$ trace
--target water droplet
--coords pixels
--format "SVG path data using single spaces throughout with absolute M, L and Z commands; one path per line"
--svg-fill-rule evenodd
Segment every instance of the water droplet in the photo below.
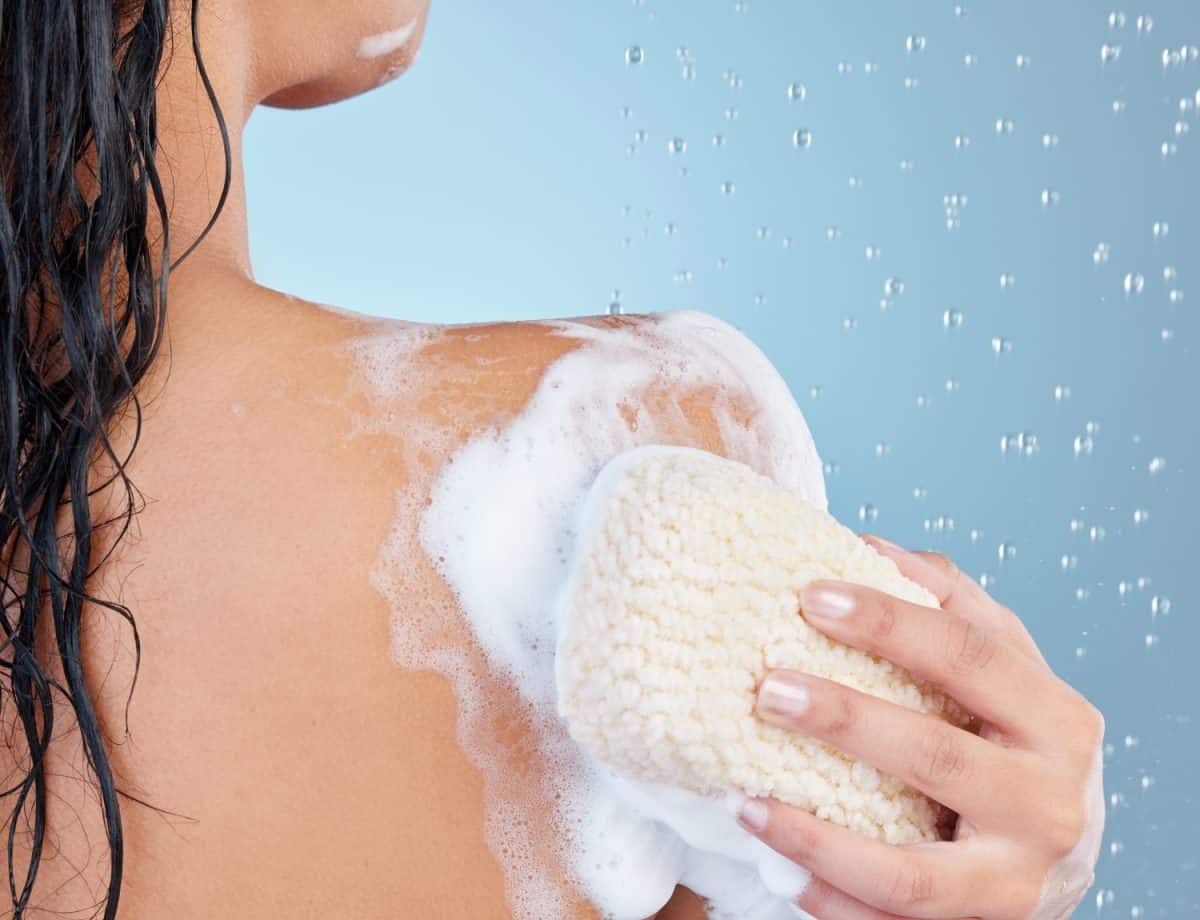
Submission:
M 1094 446 L 1093 439 L 1087 435 L 1078 435 L 1074 440 L 1073 445 L 1074 453 L 1076 457 L 1089 455 L 1093 452 Z
M 613 300 L 609 303 L 607 311 L 609 315 L 620 315 L 624 313 L 624 309 L 618 298 Z
M 1124 28 L 1126 22 L 1126 18 L 1124 13 L 1120 11 L 1114 11 L 1109 13 L 1108 18 L 1108 26 L 1110 30 L 1118 30 Z
M 838 463 L 831 461 L 826 461 L 823 465 L 823 470 L 826 476 L 830 476 L 837 475 L 840 471 L 840 466 Z
M 1151 601 L 1151 609 L 1152 619 L 1156 619 L 1159 616 L 1165 616 L 1169 615 L 1171 608 L 1171 602 L 1168 597 L 1155 595 Z
M 810 130 L 805 128 L 799 128 L 793 134 L 793 142 L 794 146 L 801 149 L 805 149 L 810 147 L 812 143 L 812 135 Z
M 1057 134 L 1047 133 L 1042 134 L 1042 146 L 1046 149 L 1052 149 L 1057 147 L 1059 143 L 1059 138 Z
M 634 65 L 642 63 L 644 56 L 643 50 L 640 46 L 634 45 L 627 48 L 625 54 L 625 59 L 628 65 Z
M 874 62 L 870 61 L 866 61 L 863 66 L 864 74 L 871 75 L 878 71 L 878 65 Z
M 972 68 L 975 64 L 977 59 L 973 53 L 965 53 L 963 59 L 963 63 L 966 68 Z
M 1104 64 L 1115 62 L 1120 58 L 1122 49 L 1120 45 L 1111 45 L 1106 43 L 1101 46 L 1100 51 L 1100 61 Z
M 1151 513 L 1145 509 L 1136 509 L 1133 513 L 1133 521 L 1136 526 L 1140 526 L 1148 522 Z
M 1102 542 L 1106 536 L 1106 531 L 1103 526 L 1095 525 L 1089 529 L 1089 534 L 1088 534 L 1090 542 L 1095 543 Z
M 861 522 L 872 522 L 878 519 L 878 509 L 873 505 L 868 503 L 860 506 L 858 510 L 858 516 Z
M 1140 295 L 1144 288 L 1145 281 L 1142 273 L 1127 273 L 1124 278 L 1123 285 L 1126 296 L 1136 295 Z
M 1081 602 L 1086 601 L 1090 593 L 1086 587 L 1080 586 L 1075 589 L 1074 594 L 1076 600 Z
M 909 54 L 923 52 L 926 45 L 926 39 L 924 35 L 918 34 L 911 34 L 906 39 L 906 49 Z
M 1171 341 L 1174 336 L 1174 331 L 1168 328 L 1165 328 L 1160 331 L 1160 340 L 1165 343 Z
M 853 331 L 857 326 L 857 320 L 851 316 L 847 316 L 843 321 L 843 327 L 845 331 Z
M 715 133 L 712 138 L 712 143 L 714 147 L 719 147 L 723 146 L 724 142 L 724 136 L 719 133 Z
M 1172 142 L 1162 142 L 1160 149 L 1160 154 L 1164 159 L 1173 156 L 1177 153 L 1177 145 Z
M 1115 857 L 1121 854 L 1124 850 L 1124 846 L 1122 842 L 1118 840 L 1114 840 L 1109 845 L 1109 851 L 1111 856 Z
M 1155 221 L 1152 225 L 1152 235 L 1155 240 L 1159 240 L 1167 237 L 1170 232 L 1170 227 L 1168 223 L 1164 221 Z
M 684 153 L 686 150 L 686 141 L 680 137 L 674 137 L 668 141 L 668 152 L 672 155 L 678 155 Z
M 1163 471 L 1166 467 L 1166 462 L 1165 458 L 1158 456 L 1150 460 L 1148 464 L 1148 470 L 1151 475 L 1156 475 Z
M 1078 557 L 1072 554 L 1063 554 L 1060 559 L 1060 567 L 1062 571 L 1067 571 L 1074 570 L 1078 564 Z
M 840 61 L 836 66 L 836 72 L 840 75 L 845 76 L 852 72 L 852 65 L 845 61 Z
M 1071 390 L 1070 386 L 1060 384 L 1055 386 L 1053 391 L 1055 402 L 1062 402 L 1068 400 L 1071 395 Z
M 924 500 L 927 496 L 927 490 L 922 487 L 918 486 L 913 488 L 913 495 L 914 499 L 919 501 Z
M 969 532 L 969 539 L 972 544 L 978 543 L 983 536 L 983 532 L 973 527 Z
M 964 319 L 963 311 L 952 308 L 944 311 L 943 318 L 943 324 L 946 329 L 958 329 L 963 325 Z
M 1016 280 L 1014 275 L 1010 273 L 1001 273 L 999 277 L 999 284 L 1002 290 L 1012 288 L 1015 284 Z
M 1012 560 L 1016 557 L 1016 547 L 1008 543 L 1000 543 L 997 552 L 998 558 L 1001 563 Z
M 899 167 L 902 172 L 912 172 L 913 164 L 911 160 L 904 159 L 899 162 Z
M 1126 109 L 1126 102 L 1122 99 L 1115 99 L 1111 105 L 1112 110 L 1114 114 L 1122 114 Z
M 696 76 L 696 71 L 694 65 L 690 62 L 686 62 L 681 68 L 681 77 L 685 80 L 694 80 Z
M 1111 251 L 1109 244 L 1105 242 L 1098 242 L 1093 252 L 1092 256 L 1094 264 L 1099 265 L 1108 262 Z
M 727 107 L 723 113 L 724 118 L 729 121 L 737 120 L 739 113 L 736 107 Z
M 1170 283 L 1177 279 L 1177 271 L 1175 267 L 1171 266 L 1165 266 L 1162 271 L 1162 275 L 1164 283 Z
M 870 244 L 867 244 L 864 251 L 866 259 L 869 261 L 875 261 L 880 257 L 881 253 L 880 249 Z
M 1152 31 L 1154 27 L 1154 21 L 1152 17 L 1148 15 L 1141 15 L 1137 17 L 1135 24 L 1137 31 L 1144 34 Z
M 887 442 L 878 442 L 876 445 L 874 450 L 876 457 L 882 458 L 890 454 L 891 448 Z
M 1058 191 L 1047 188 L 1042 190 L 1040 196 L 1040 200 L 1043 208 L 1047 208 L 1057 206 L 1060 200 L 1060 195 Z
M 948 378 L 945 382 L 944 386 L 946 393 L 951 394 L 956 393 L 960 386 L 959 381 L 954 378 Z
M 883 287 L 885 296 L 890 298 L 902 295 L 905 289 L 903 281 L 894 277 L 890 277 L 884 283 Z
M 669 222 L 664 225 L 664 236 L 672 236 L 676 234 L 677 228 L 676 224 Z
M 988 573 L 982 573 L 979 577 L 979 582 L 982 588 L 987 589 L 995 583 L 995 579 Z
M 736 192 L 736 187 L 734 182 L 730 180 L 726 180 L 721 183 L 721 191 L 723 195 L 730 196 Z
M 1010 119 L 1001 117 L 997 119 L 995 123 L 995 130 L 998 135 L 1011 135 L 1015 127 L 1014 122 Z
M 1008 353 L 1012 351 L 1012 341 L 999 336 L 994 336 L 991 340 L 991 347 L 996 356 L 1004 353 Z
M 1171 289 L 1168 294 L 1168 300 L 1171 304 L 1176 305 L 1183 302 L 1184 294 L 1182 290 L 1176 289 Z
M 955 135 L 954 142 L 955 149 L 960 150 L 964 149 L 969 146 L 971 142 L 968 135 Z
M 826 228 L 826 240 L 833 241 L 840 237 L 840 230 L 837 226 L 831 225 Z
M 1085 523 L 1079 519 L 1072 519 L 1069 523 L 1069 529 L 1072 534 L 1077 534 L 1082 532 L 1085 527 Z
M 1030 59 L 1027 55 L 1021 54 L 1017 54 L 1015 60 L 1016 66 L 1018 70 L 1025 70 L 1030 64 Z
M 857 176 L 850 176 L 848 179 L 848 187 L 853 190 L 861 189 L 862 182 L 861 178 Z
M 787 95 L 789 99 L 793 101 L 802 102 L 806 100 L 807 92 L 806 86 L 802 83 L 798 82 L 793 82 L 787 86 Z

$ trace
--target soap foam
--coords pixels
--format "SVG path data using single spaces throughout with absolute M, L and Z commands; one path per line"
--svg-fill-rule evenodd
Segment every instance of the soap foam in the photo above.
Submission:
M 789 902 L 803 889 L 808 875 L 741 829 L 721 801 L 629 780 L 584 757 L 555 714 L 554 658 L 557 602 L 564 587 L 586 493 L 603 464 L 631 446 L 695 440 L 692 399 L 702 392 L 728 454 L 823 509 L 826 505 L 821 465 L 804 419 L 782 378 L 757 348 L 733 328 L 709 316 L 688 312 L 602 326 L 561 320 L 550 326 L 577 346 L 548 367 L 522 412 L 502 429 L 479 432 L 437 471 L 431 463 L 440 443 L 437 431 L 416 431 L 408 420 L 401 435 L 411 456 L 410 482 L 396 494 L 396 522 L 371 576 L 393 611 L 393 656 L 404 667 L 437 669 L 452 681 L 459 703 L 459 743 L 484 777 L 487 841 L 505 873 L 508 899 L 515 916 L 550 919 L 570 915 L 570 894 L 563 891 L 561 861 L 565 857 L 586 897 L 607 917 L 640 920 L 660 909 L 678 882 L 710 900 L 711 917 L 780 920 L 798 915 Z M 391 363 L 421 342 L 419 334 L 402 331 L 358 342 L 355 353 L 376 399 L 393 400 L 413 386 L 412 370 Z M 536 750 L 523 752 L 543 767 L 555 789 L 522 789 L 529 772 L 498 740 L 495 705 L 488 688 L 497 682 L 515 689 L 527 706 L 522 715 Z M 437 566 L 453 594 L 456 618 L 413 609 L 412 563 L 422 552 Z M 531 819 L 530 811 L 555 801 L 557 813 Z M 560 845 L 559 863 L 545 850 Z
M 417 20 L 415 19 L 396 29 L 367 37 L 360 42 L 357 52 L 357 57 L 362 60 L 371 60 L 391 54 L 401 49 L 411 37 L 417 25 Z

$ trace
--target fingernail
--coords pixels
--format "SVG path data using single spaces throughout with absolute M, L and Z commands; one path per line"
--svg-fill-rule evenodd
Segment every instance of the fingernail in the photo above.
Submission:
M 758 834 L 766 827 L 769 809 L 765 802 L 748 797 L 738 791 L 731 791 L 726 794 L 725 802 L 726 806 L 743 828 L 752 833 Z
M 798 676 L 775 672 L 768 675 L 762 682 L 758 692 L 757 708 L 761 714 L 794 717 L 803 714 L 810 704 L 809 690 Z
M 885 550 L 894 553 L 902 553 L 907 552 L 901 547 L 895 543 L 882 537 L 873 534 L 863 535 L 863 540 L 874 547 L 878 550 Z
M 852 613 L 855 607 L 855 599 L 849 591 L 841 587 L 828 584 L 820 584 L 807 586 L 801 594 L 801 608 L 804 613 L 826 618 L 840 618 Z

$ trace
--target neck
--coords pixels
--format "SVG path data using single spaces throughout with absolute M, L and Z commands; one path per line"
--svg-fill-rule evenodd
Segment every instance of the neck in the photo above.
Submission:
M 168 64 L 157 95 L 159 147 L 158 166 L 170 217 L 170 257 L 174 261 L 203 233 L 218 205 L 226 175 L 225 156 L 219 122 L 201 78 L 191 37 L 191 0 L 176 0 L 174 40 L 167 45 Z M 237 15 L 233 3 L 208 0 L 198 5 L 199 48 L 228 132 L 230 151 L 230 188 L 220 215 L 208 235 L 184 263 L 188 275 L 201 268 L 206 276 L 214 272 L 251 279 L 245 193 L 241 160 L 243 129 L 254 104 L 246 17 Z

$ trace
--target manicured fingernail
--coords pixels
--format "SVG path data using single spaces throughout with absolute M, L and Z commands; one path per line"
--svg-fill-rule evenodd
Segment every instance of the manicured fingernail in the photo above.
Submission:
M 748 831 L 756 834 L 762 831 L 766 826 L 768 818 L 768 807 L 765 802 L 748 797 L 739 792 L 731 791 L 726 794 L 725 802 L 727 807 L 741 825 Z
M 862 537 L 863 540 L 874 547 L 878 550 L 884 550 L 893 553 L 905 553 L 904 549 L 893 542 L 882 537 L 872 534 L 867 534 Z
M 814 584 L 805 588 L 801 595 L 801 609 L 807 615 L 831 618 L 842 618 L 852 613 L 855 607 L 855 599 L 849 591 L 841 587 L 828 584 Z
M 771 716 L 794 717 L 803 714 L 810 704 L 809 690 L 798 676 L 777 672 L 768 675 L 762 682 L 758 692 L 757 707 L 760 714 Z

